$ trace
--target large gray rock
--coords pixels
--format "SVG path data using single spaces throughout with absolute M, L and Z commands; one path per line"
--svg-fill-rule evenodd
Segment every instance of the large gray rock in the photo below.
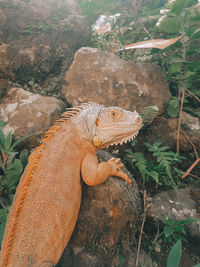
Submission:
M 145 107 L 157 105 L 159 108 L 159 113 L 162 113 L 166 102 L 168 102 L 170 97 L 170 91 L 161 74 L 159 67 L 155 65 L 146 63 L 138 63 L 136 64 L 125 61 L 112 53 L 105 52 L 94 48 L 81 48 L 76 53 L 73 62 L 65 76 L 62 92 L 67 101 L 74 105 L 83 102 L 94 101 L 109 106 L 116 105 L 131 110 L 137 109 L 137 111 L 142 111 Z
M 31 142 L 31 146 L 36 146 L 44 133 L 60 115 L 64 108 L 64 104 L 62 101 L 52 97 L 42 96 L 38 94 L 33 94 L 20 88 L 11 88 L 8 92 L 2 99 L 0 103 L 0 119 L 8 123 L 3 128 L 4 133 L 7 134 L 11 131 L 16 137 L 23 137 L 28 135 L 32 133 L 36 133 L 36 137 L 27 139 Z
M 75 49 L 83 45 L 88 39 L 89 35 L 87 21 L 81 14 L 80 8 L 75 0 L 45 0 L 41 1 L 35 0 L 26 1 L 2 0 L 0 2 L 0 65 L 0 78 L 7 78 L 23 86 L 32 81 L 36 84 L 42 86 L 44 93 L 52 88 L 58 90 L 59 84 L 58 76 L 62 71 L 63 68 L 67 68 L 71 63 Z M 30 87 L 33 91 L 38 88 Z M 57 78 L 56 82 L 51 80 Z

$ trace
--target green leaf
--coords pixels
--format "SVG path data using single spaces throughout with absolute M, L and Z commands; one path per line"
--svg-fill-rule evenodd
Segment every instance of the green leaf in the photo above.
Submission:
M 174 233 L 174 228 L 170 226 L 164 226 L 164 231 L 165 237 L 168 237 Z
M 182 252 L 182 244 L 181 240 L 178 240 L 175 244 L 171 249 L 167 260 L 167 267 L 178 267 L 179 265 Z
M 173 167 L 174 170 L 179 177 L 180 177 L 186 172 L 184 172 L 181 170 L 175 167 Z
M 200 21 L 200 14 L 198 12 L 196 15 L 190 18 L 190 21 Z
M 5 177 L 7 184 L 8 188 L 9 186 L 9 191 L 11 191 L 15 190 L 16 186 L 23 171 L 23 166 L 20 160 L 19 159 L 15 159 L 10 165 L 8 165 L 5 171 Z
M 34 82 L 33 80 L 32 80 L 27 83 L 31 86 L 33 86 Z
M 142 116 L 143 123 L 150 123 L 154 117 L 158 112 L 159 110 L 158 106 L 148 106 L 150 107 L 146 107 L 140 114 L 141 118 Z
M 174 233 L 173 236 L 177 242 L 179 240 L 186 242 L 188 241 L 182 236 L 180 234 Z
M 174 118 L 178 116 L 179 110 L 180 105 L 178 100 L 177 98 L 173 98 L 170 102 L 167 109 L 167 113 L 170 117 Z
M 122 256 L 124 255 L 119 254 L 118 256 L 119 264 L 122 265 L 124 264 L 125 260 L 126 259 Z
M 190 218 L 186 219 L 177 221 L 178 224 L 186 224 L 200 222 L 200 220 L 195 218 Z
M 182 68 L 183 67 L 179 64 L 174 64 L 170 66 L 169 69 L 169 70 L 171 74 L 180 73 Z
M 200 267 L 200 263 L 193 266 L 194 267 Z
M 171 12 L 175 14 L 176 15 L 181 15 L 181 14 L 183 11 L 185 7 L 187 7 L 195 5 L 198 1 L 196 0 L 176 0 L 173 5 L 171 9 Z
M 196 95 L 196 96 L 200 96 L 200 90 L 193 90 L 192 93 Z
M 195 112 L 195 115 L 200 118 L 200 112 Z
M 172 57 L 166 57 L 169 59 L 167 60 L 171 62 L 170 63 L 174 64 L 175 63 L 183 63 L 183 59 L 180 57 L 174 56 Z M 179 68 L 180 70 L 180 66 L 179 64 Z M 172 66 L 174 66 L 173 64 Z
M 174 225 L 174 221 L 169 217 L 165 220 L 164 219 L 164 223 L 171 225 Z
M 125 153 L 132 155 L 133 155 L 133 153 L 132 149 L 125 149 Z
M 180 232 L 184 234 L 186 233 L 184 229 L 181 225 L 176 224 L 175 226 L 175 230 Z
M 4 232 L 7 218 L 7 214 L 8 214 L 6 210 L 7 209 L 0 209 L 0 246 L 3 239 Z
M 0 146 L 4 151 L 5 147 L 5 137 L 4 133 L 0 127 Z
M 185 28 L 185 31 L 186 35 L 190 37 L 196 30 L 198 28 L 196 26 L 193 26 Z
M 19 152 L 12 151 L 6 150 L 4 150 L 5 154 L 10 155 L 13 159 Z
M 157 172 L 155 171 L 150 171 L 149 174 L 149 176 L 153 178 L 153 180 L 157 183 L 159 183 L 159 176 Z
M 28 161 L 28 151 L 22 151 L 21 153 L 20 151 L 19 158 L 23 166 L 24 169 L 26 165 L 27 165 Z
M 9 132 L 5 140 L 5 150 L 9 150 L 12 142 L 12 134 L 13 133 Z
M 19 143 L 28 138 L 34 135 L 39 134 L 37 133 L 31 133 L 33 134 L 29 134 L 29 135 L 18 139 L 11 145 L 10 149 L 13 150 Z
M 142 177 L 142 181 L 144 185 L 146 181 L 147 169 L 147 161 L 144 156 L 143 153 L 139 152 L 137 152 L 133 154 L 133 158 L 136 163 L 135 164 L 139 170 Z
M 0 127 L 4 127 L 6 124 L 6 122 L 0 120 Z
M 191 39 L 196 39 L 200 38 L 200 30 L 194 33 L 193 34 L 191 37 Z
M 181 32 L 181 19 L 178 17 L 168 17 L 162 21 L 159 27 L 162 31 L 169 33 L 177 33 L 177 34 Z

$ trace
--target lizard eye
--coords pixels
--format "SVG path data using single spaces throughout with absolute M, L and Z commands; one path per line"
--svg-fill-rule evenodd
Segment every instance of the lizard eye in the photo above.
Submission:
M 117 114 L 119 113 L 115 111 L 111 111 L 111 115 L 113 118 L 117 118 L 119 114 Z

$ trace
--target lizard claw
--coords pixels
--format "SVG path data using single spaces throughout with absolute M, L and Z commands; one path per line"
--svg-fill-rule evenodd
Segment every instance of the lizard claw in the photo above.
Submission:
M 127 183 L 132 184 L 132 182 L 129 178 L 127 174 L 122 170 L 124 168 L 124 164 L 121 162 L 120 158 L 112 158 L 106 162 L 111 165 L 112 169 L 112 171 L 111 175 L 117 176 L 125 180 Z

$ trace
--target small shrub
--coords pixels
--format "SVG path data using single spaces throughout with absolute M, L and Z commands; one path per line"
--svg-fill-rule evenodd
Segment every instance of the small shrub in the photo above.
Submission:
M 0 227 L 0 244 L 2 240 L 7 217 L 10 205 L 11 205 L 19 179 L 27 163 L 28 153 L 23 151 L 19 153 L 14 149 L 18 144 L 27 137 L 20 138 L 13 143 L 13 137 L 10 131 L 6 136 L 1 128 L 0 128 Z M 0 120 L 0 127 L 4 126 L 6 124 Z
M 131 163 L 134 163 L 138 170 L 141 176 L 143 184 L 152 181 L 159 185 L 176 188 L 178 182 L 178 178 L 184 173 L 182 170 L 178 169 L 176 165 L 181 162 L 185 158 L 177 153 L 170 151 L 168 146 L 162 146 L 160 142 L 155 142 L 154 144 L 144 143 L 147 148 L 149 154 L 150 153 L 152 159 L 147 159 L 143 152 L 133 152 L 132 149 L 126 149 L 126 160 Z
M 165 226 L 162 234 L 164 234 L 164 241 L 166 242 L 170 242 L 170 243 L 174 241 L 182 240 L 186 242 L 188 241 L 182 236 L 186 234 L 186 233 L 184 229 L 183 225 L 187 224 L 192 223 L 198 222 L 199 220 L 194 218 L 190 218 L 181 220 L 177 220 L 175 221 L 170 218 L 168 218 L 168 219 L 164 221 Z
M 168 242 L 172 242 L 172 240 L 176 239 L 176 242 L 172 247 L 169 253 L 167 261 L 167 267 L 178 267 L 179 265 L 182 253 L 182 241 L 186 241 L 187 243 L 187 240 L 183 238 L 183 234 L 184 236 L 186 234 L 184 229 L 183 226 L 184 225 L 186 224 L 198 222 L 200 220 L 196 219 L 190 218 L 182 220 L 174 221 L 172 219 L 168 218 L 164 223 L 165 223 L 163 234 L 164 234 L 164 240 Z M 200 267 L 200 264 L 196 264 L 198 265 L 192 266 L 195 267 Z

